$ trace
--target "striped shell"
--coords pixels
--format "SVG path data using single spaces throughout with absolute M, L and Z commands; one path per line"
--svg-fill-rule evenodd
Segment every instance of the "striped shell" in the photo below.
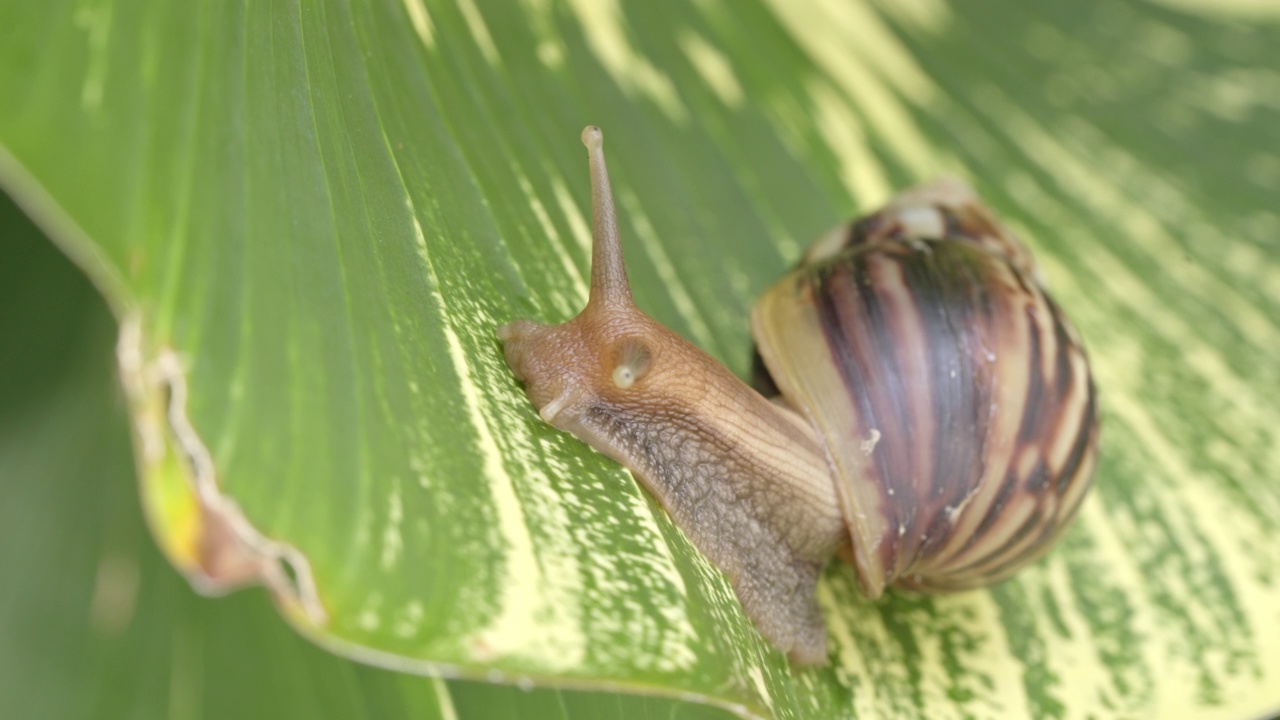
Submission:
M 874 599 L 889 585 L 928 591 L 965 589 L 997 582 L 1042 554 L 1070 521 L 1090 484 L 1095 463 L 1099 421 L 1095 393 L 1085 354 L 1072 327 L 1043 289 L 1028 251 L 992 217 L 966 185 L 944 180 L 901 195 L 883 210 L 818 240 L 799 267 L 765 293 L 753 309 L 752 324 L 761 358 L 788 404 L 803 411 L 819 429 L 836 470 L 837 490 L 851 538 L 852 559 L 864 592 Z

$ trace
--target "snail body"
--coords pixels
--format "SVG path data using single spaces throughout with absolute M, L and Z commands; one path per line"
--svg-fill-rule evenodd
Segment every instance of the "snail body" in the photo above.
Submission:
M 520 320 L 499 328 L 505 358 L 544 420 L 575 435 L 629 468 L 703 554 L 727 575 L 745 611 L 765 637 L 800 664 L 823 663 L 827 634 L 815 587 L 824 564 L 836 553 L 854 565 L 861 590 L 873 599 L 890 586 L 921 591 L 963 590 L 998 582 L 1041 555 L 1068 525 L 1091 482 L 1099 431 L 1096 397 L 1085 354 L 1071 325 L 1044 291 L 1030 255 L 963 184 L 947 179 L 903 193 L 878 212 L 818 239 L 795 269 L 760 296 L 750 317 L 758 352 L 779 395 L 766 399 L 698 348 L 635 308 L 628 286 L 599 130 L 588 126 L 581 138 L 588 149 L 593 199 L 593 259 L 589 302 L 578 316 L 559 326 Z

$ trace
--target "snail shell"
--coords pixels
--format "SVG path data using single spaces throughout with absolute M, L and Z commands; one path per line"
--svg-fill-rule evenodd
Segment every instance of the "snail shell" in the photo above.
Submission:
M 758 351 L 780 395 L 766 399 L 700 350 L 634 307 L 628 285 L 599 129 L 584 131 L 594 188 L 591 298 L 580 315 L 558 326 L 519 320 L 498 329 L 506 359 L 544 420 L 574 434 L 630 469 L 704 555 L 727 575 L 745 611 L 764 636 L 800 664 L 826 661 L 825 625 L 815 591 L 822 567 L 835 553 L 853 562 L 861 589 L 873 599 L 890 586 L 926 591 L 960 590 L 998 582 L 1043 553 L 1071 520 L 1091 482 L 1098 436 L 1098 410 L 1088 364 L 1075 332 L 1043 289 L 1029 254 L 962 183 L 947 179 L 906 192 L 878 212 L 818 240 L 795 269 L 761 296 L 750 319 Z
M 815 243 L 799 268 L 762 295 L 752 313 L 753 334 L 772 379 L 791 406 L 805 408 L 832 455 L 840 500 L 852 537 L 853 559 L 863 591 L 874 599 L 889 585 L 925 591 L 957 590 L 988 585 L 1008 576 L 1046 551 L 1073 515 L 1091 482 L 1099 426 L 1095 392 L 1085 355 L 1075 331 L 1039 283 L 1031 256 L 989 213 L 971 190 L 956 180 L 944 180 L 903 193 L 883 209 Z

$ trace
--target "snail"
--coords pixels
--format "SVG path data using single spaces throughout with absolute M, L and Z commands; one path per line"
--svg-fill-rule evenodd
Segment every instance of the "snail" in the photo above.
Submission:
M 824 565 L 836 555 L 853 565 L 861 592 L 875 600 L 889 587 L 926 592 L 960 591 L 999 582 L 1041 555 L 1068 526 L 1093 478 L 1099 423 L 1095 389 L 1080 338 L 1044 289 L 1031 255 L 962 182 L 946 179 L 905 191 L 877 212 L 825 235 L 808 249 L 798 266 L 759 297 L 750 318 L 756 349 L 778 394 L 766 398 L 698 348 L 636 308 L 628 285 L 600 129 L 587 126 L 581 137 L 588 150 L 593 206 L 593 242 L 589 300 L 580 315 L 558 326 L 518 320 L 497 329 L 505 358 L 542 418 L 626 466 L 706 558 L 725 573 L 746 614 L 764 636 L 798 665 L 826 663 L 826 628 L 815 588 Z

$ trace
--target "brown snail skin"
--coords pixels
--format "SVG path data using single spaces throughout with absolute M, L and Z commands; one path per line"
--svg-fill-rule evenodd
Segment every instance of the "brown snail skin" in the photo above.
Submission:
M 543 419 L 626 466 L 705 556 L 727 575 L 742 605 L 763 636 L 801 665 L 826 662 L 826 631 L 815 587 L 824 564 L 836 553 L 853 564 L 863 593 L 875 599 L 889 586 L 927 592 L 970 589 L 1000 581 L 1042 554 L 1068 525 L 1092 480 L 1099 425 L 1096 396 L 1085 355 L 1074 330 L 1043 289 L 1030 254 L 961 182 L 947 179 L 907 191 L 878 212 L 824 236 L 809 249 L 799 266 L 763 294 L 750 316 L 758 351 L 781 395 L 766 399 L 706 354 L 635 307 L 628 284 L 599 128 L 587 127 L 581 137 L 588 149 L 593 201 L 593 259 L 589 302 L 578 316 L 559 326 L 519 320 L 498 329 L 505 357 Z

